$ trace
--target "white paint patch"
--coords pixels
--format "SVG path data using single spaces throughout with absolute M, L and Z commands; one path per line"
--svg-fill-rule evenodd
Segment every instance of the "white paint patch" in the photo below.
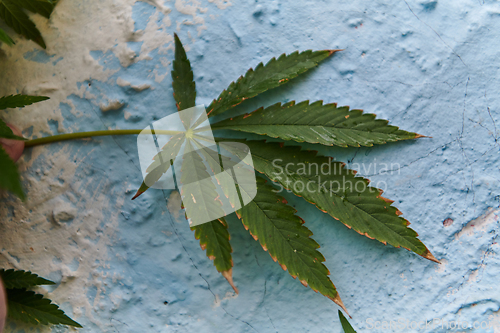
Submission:
M 225 296 L 221 299 L 220 298 L 218 294 L 215 295 L 215 300 L 213 306 L 212 304 L 212 309 L 215 309 L 221 306 L 222 302 L 226 300 L 232 299 L 236 299 L 238 296 L 238 294 L 234 292 L 226 292 Z
M 52 220 L 56 223 L 66 223 L 70 222 L 75 219 L 78 213 L 75 205 L 71 202 L 66 201 L 61 198 L 62 197 L 58 197 L 48 201 L 49 205 L 50 204 L 54 207 L 52 211 L 52 217 L 51 215 Z
M 490 207 L 485 214 L 471 221 L 458 233 L 457 233 L 455 237 L 457 240 L 464 235 L 471 236 L 475 233 L 480 231 L 484 232 L 487 226 L 493 223 L 497 223 L 498 219 L 498 215 L 500 214 L 500 209 L 496 208 L 496 209 Z
M 9 250 L 0 252 L 0 266 L 10 268 L 29 269 L 45 277 L 49 277 L 50 272 L 62 271 L 62 279 L 60 285 L 48 295 L 58 304 L 69 302 L 72 308 L 73 315 L 76 320 L 84 314 L 88 320 L 98 325 L 102 324 L 93 315 L 93 305 L 89 301 L 86 294 L 89 287 L 96 287 L 99 293 L 103 287 L 101 281 L 105 279 L 99 269 L 108 258 L 107 247 L 111 242 L 118 226 L 118 216 L 104 218 L 103 212 L 111 210 L 120 211 L 125 198 L 115 193 L 109 193 L 106 177 L 102 177 L 95 191 L 92 178 L 81 181 L 73 179 L 77 168 L 85 161 L 85 156 L 75 163 L 66 146 L 56 153 L 47 156 L 45 172 L 39 174 L 40 180 L 31 176 L 25 176 L 28 192 L 28 200 L 24 204 L 19 201 L 14 205 L 13 216 L 8 218 L 8 207 L 4 205 L 0 206 L 0 220 L 4 221 L 0 226 L 0 235 L 5 235 L 2 239 L 2 247 Z M 34 148 L 30 162 L 26 162 L 24 156 L 20 161 L 19 169 L 23 171 L 32 166 L 33 161 L 37 161 L 39 156 L 43 152 L 43 148 Z M 109 205 L 109 196 L 118 197 L 116 205 Z M 75 272 L 69 268 L 76 258 L 79 264 Z M 71 216 L 71 223 L 56 223 Z M 100 227 L 103 220 L 107 221 L 104 227 Z M 63 169 L 56 167 L 46 167 L 63 165 Z M 98 237 L 96 232 L 98 230 L 102 232 Z
M 133 85 L 129 82 L 120 78 L 118 78 L 116 84 L 122 87 L 130 87 L 136 91 L 139 92 L 143 91 L 147 89 L 150 89 L 151 87 L 149 84 Z
M 435 265 L 435 269 L 436 273 L 437 273 L 441 274 L 445 272 L 446 268 L 447 264 L 448 266 L 448 261 L 445 259 L 441 259 L 439 265 Z
M 198 25 L 197 31 L 199 36 L 202 31 L 207 29 L 204 19 L 200 16 L 197 15 L 197 12 L 201 13 L 205 13 L 209 8 L 204 8 L 200 6 L 200 2 L 197 0 L 191 0 L 192 4 L 188 4 L 183 0 L 175 0 L 175 7 L 180 13 L 192 16 L 192 20 L 187 20 L 182 22 L 178 22 L 177 28 L 179 29 L 179 24 L 192 25 Z
M 207 0 L 211 3 L 215 3 L 219 9 L 226 9 L 227 7 L 232 6 L 232 4 L 230 0 Z
M 121 109 L 125 104 L 117 100 L 113 100 L 115 101 L 110 101 L 107 105 L 101 104 L 100 107 L 101 111 L 104 112 L 113 111 Z

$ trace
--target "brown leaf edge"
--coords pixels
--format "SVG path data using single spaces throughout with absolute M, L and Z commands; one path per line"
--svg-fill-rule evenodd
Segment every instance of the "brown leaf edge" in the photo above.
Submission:
M 343 309 L 346 314 L 352 319 L 341 299 L 338 290 L 337 293 L 335 297 L 334 298 L 326 296 L 328 298 Z M 254 239 L 256 241 L 258 241 L 258 237 L 254 235 L 250 232 L 248 227 L 243 223 L 242 223 L 244 227 L 250 234 Z M 277 258 L 272 256 L 268 251 L 267 247 L 261 244 L 263 250 L 269 253 L 274 262 L 277 262 Z M 285 271 L 287 271 L 287 266 L 278 262 L 281 268 Z M 308 287 L 307 281 L 299 280 L 304 287 Z M 236 214 L 241 221 L 242 219 L 241 215 L 237 211 Z M 291 274 L 289 274 L 295 279 L 297 277 Z M 306 222 L 302 218 L 301 217 L 302 223 Z M 318 291 L 311 288 L 311 289 L 317 293 L 318 293 Z M 285 198 L 283 200 L 286 202 Z
M 232 273 L 233 269 L 232 268 L 226 271 L 219 271 L 216 266 L 217 271 L 226 279 L 231 286 L 237 295 L 238 293 L 239 295 L 239 291 L 234 282 Z M 200 246 L 203 251 L 207 250 L 206 249 L 207 244 L 200 241 Z M 227 226 L 227 225 L 221 218 L 217 220 L 225 226 Z M 212 261 L 216 258 L 213 256 L 206 256 Z M 195 234 L 195 239 L 200 240 L 200 238 L 196 236 L 196 232 Z M 233 268 L 233 262 L 231 258 L 231 265 Z M 229 236 L 229 241 L 230 239 L 230 234 Z M 187 221 L 187 217 L 186 215 L 186 219 Z M 231 251 L 232 253 L 232 248 Z
M 403 246 L 394 246 L 396 249 L 401 247 L 422 257 L 431 261 L 441 264 L 440 260 L 437 260 L 427 247 L 425 252 L 421 254 L 416 253 L 407 248 Z M 383 194 L 383 190 L 377 189 L 379 192 L 378 198 L 387 202 L 391 203 L 395 201 L 388 199 L 380 196 Z M 328 212 L 318 207 L 316 203 L 310 201 L 303 198 L 308 202 L 312 204 L 316 207 L 321 211 L 328 214 Z M 338 218 L 329 214 L 329 215 L 343 224 L 350 229 L 352 229 L 352 227 L 339 220 Z M 356 231 L 358 230 L 353 230 L 359 234 L 367 237 L 371 239 L 374 239 L 367 234 Z M 396 215 L 402 215 L 402 211 L 401 213 L 398 208 L 397 210 Z M 311 152 L 318 153 L 318 151 L 314 150 L 304 150 Z M 355 170 L 347 169 L 352 172 L 356 175 L 357 171 Z M 258 172 L 266 176 L 268 176 L 265 173 L 255 169 Z M 407 226 L 411 224 L 408 220 L 405 219 Z M 296 197 L 301 197 L 303 196 L 293 193 Z M 286 187 L 281 184 L 285 189 L 290 190 L 292 189 Z M 346 163 L 342 162 L 342 167 L 345 167 Z M 365 178 L 369 185 L 370 181 L 371 180 Z M 322 157 L 327 157 L 333 160 L 333 157 L 325 156 Z M 280 144 L 283 148 L 284 143 L 280 142 Z M 386 245 L 388 244 L 385 242 L 380 242 Z M 418 233 L 416 233 L 416 237 L 419 237 Z M 273 183 L 277 183 L 276 181 L 272 181 Z M 264 140 L 265 143 L 268 140 Z

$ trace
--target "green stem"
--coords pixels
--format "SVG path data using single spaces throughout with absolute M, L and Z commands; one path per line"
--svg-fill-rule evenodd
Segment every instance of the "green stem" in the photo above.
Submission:
M 50 136 L 37 139 L 29 140 L 25 142 L 25 147 L 32 147 L 45 144 L 58 142 L 63 141 L 86 138 L 102 136 L 127 135 L 149 134 L 153 134 L 175 135 L 181 133 L 181 131 L 176 131 L 158 130 L 154 131 L 146 130 L 139 130 L 134 129 L 130 130 L 106 130 L 100 131 L 82 132 Z

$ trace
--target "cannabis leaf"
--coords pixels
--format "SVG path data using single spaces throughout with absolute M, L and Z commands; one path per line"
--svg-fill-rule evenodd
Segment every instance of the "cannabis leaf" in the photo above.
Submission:
M 55 1 L 41 0 L 16 0 L 17 4 L 22 7 L 34 13 L 37 13 L 47 18 L 49 18 L 53 10 L 55 5 Z
M 213 157 L 207 161 L 209 165 L 213 165 L 212 162 L 218 163 L 213 159 L 214 154 L 209 154 L 203 149 L 200 150 L 208 155 L 201 155 L 191 146 L 197 143 L 196 140 L 189 138 L 186 142 L 186 150 L 192 151 L 183 155 L 182 168 L 179 183 L 186 185 L 181 187 L 181 193 L 183 204 L 195 209 L 195 211 L 190 210 L 190 218 L 194 219 L 205 216 L 224 216 L 222 204 L 218 198 L 215 185 L 212 181 L 202 181 L 210 178 L 210 174 L 206 170 L 203 157 Z M 232 249 L 229 242 L 230 238 L 227 228 L 227 223 L 223 217 L 213 221 L 193 226 L 191 229 L 195 231 L 195 238 L 199 240 L 202 249 L 206 250 L 206 254 L 209 259 L 214 261 L 214 264 L 219 272 L 225 277 L 237 294 L 238 290 L 233 282 L 232 273 L 233 264 L 231 255 Z
M 172 84 L 174 91 L 174 96 L 178 110 L 183 110 L 195 106 L 196 92 L 195 82 L 193 80 L 193 71 L 192 73 L 190 62 L 187 57 L 183 46 L 177 34 L 174 34 L 175 44 L 175 59 L 173 62 L 173 70 L 171 73 L 173 80 Z
M 369 146 L 402 140 L 414 139 L 422 136 L 417 134 L 401 130 L 397 127 L 388 125 L 388 121 L 375 118 L 375 114 L 363 114 L 362 110 L 349 110 L 349 107 L 339 107 L 335 104 L 323 104 L 322 100 L 310 104 L 306 101 L 297 104 L 293 101 L 282 105 L 278 103 L 266 108 L 260 108 L 253 112 L 236 117 L 227 119 L 211 125 L 212 129 L 226 129 L 254 133 L 287 140 L 293 140 L 298 142 L 319 143 L 325 145 L 335 145 L 343 147 L 352 146 Z
M 193 147 L 193 140 L 189 138 L 186 142 L 186 150 L 191 151 L 182 155 L 182 162 L 181 175 L 179 181 L 181 187 L 180 192 L 184 206 L 188 205 L 193 208 L 190 218 L 203 218 L 203 216 L 223 216 L 224 214 L 222 207 L 222 203 L 217 199 L 218 195 L 216 189 L 216 185 L 211 181 L 202 181 L 211 179 L 211 176 L 207 171 L 203 158 Z
M 229 241 L 230 237 L 227 224 L 224 218 L 219 219 L 192 227 L 191 229 L 195 231 L 195 238 L 200 241 L 201 248 L 206 251 L 206 254 L 209 259 L 214 261 L 214 264 L 216 268 L 228 281 L 236 293 L 240 293 L 239 292 L 233 281 L 232 274 L 233 261 L 232 260 L 232 248 Z
M 274 261 L 279 263 L 283 269 L 288 271 L 293 278 L 298 278 L 304 286 L 308 286 L 315 291 L 319 292 L 346 310 L 333 284 L 328 276 L 329 272 L 327 268 L 323 263 L 325 259 L 317 249 L 320 245 L 310 238 L 312 232 L 303 225 L 304 221 L 295 214 L 296 210 L 288 205 L 284 198 L 276 194 L 276 190 L 260 177 L 257 177 L 257 195 L 253 201 L 236 212 L 246 229 L 250 232 L 254 239 L 259 241 L 264 250 L 268 251 Z
M 43 298 L 45 297 L 32 291 L 28 291 L 25 289 L 39 285 L 54 285 L 55 283 L 49 280 L 42 278 L 35 274 L 28 271 L 8 269 L 9 270 L 0 269 L 0 276 L 3 281 L 4 285 L 7 290 L 8 312 L 10 318 L 33 324 L 63 324 L 78 327 L 83 327 L 64 314 L 57 305 L 51 303 L 51 300 Z
M 24 201 L 25 197 L 20 180 L 20 176 L 18 172 L 17 168 L 14 162 L 8 155 L 4 149 L 0 145 L 0 188 L 7 190 L 11 192 L 16 195 Z
M 295 194 L 314 204 L 320 209 L 359 233 L 373 239 L 374 238 L 385 244 L 389 243 L 395 247 L 403 247 L 418 254 L 427 259 L 438 262 L 426 247 L 417 237 L 417 232 L 407 227 L 410 223 L 400 216 L 401 212 L 391 205 L 392 201 L 382 197 L 382 191 L 368 186 L 369 181 L 361 177 L 355 177 L 356 171 L 346 169 L 344 163 L 335 162 L 329 157 L 319 156 L 316 152 L 304 151 L 299 147 L 283 146 L 279 143 L 267 143 L 263 141 L 252 141 L 231 139 L 231 141 L 239 141 L 248 145 L 251 150 L 255 169 Z
M 0 138 L 10 139 L 17 140 L 25 140 L 25 138 L 15 135 L 14 134 L 12 130 L 4 121 L 0 119 Z
M 11 159 L 0 144 L 0 189 L 4 189 L 13 193 L 24 201 L 25 197 L 20 180 L 20 176 L 14 161 Z M 9 96 L 0 97 L 0 110 L 11 108 L 21 107 L 49 99 L 48 97 L 42 96 L 14 95 Z M 4 121 L 0 119 L 0 138 L 19 140 L 25 140 L 24 138 L 14 135 L 10 127 L 8 127 Z
M 193 80 L 193 74 L 190 63 L 187 57 L 183 46 L 178 36 L 174 32 L 175 50 L 175 58 L 173 62 L 173 70 L 171 74 L 173 80 L 172 84 L 174 91 L 174 98 L 179 111 L 195 106 L 196 93 L 195 84 Z M 170 168 L 170 163 L 163 162 L 174 160 L 185 141 L 185 134 L 181 133 L 173 137 L 162 147 L 161 151 L 154 157 L 154 161 L 147 170 L 148 174 L 135 195 L 132 199 L 133 200 L 149 189 L 148 184 L 153 184 L 159 180 Z M 190 123 L 186 122 L 183 124 L 188 131 Z
M 179 135 L 172 136 L 167 143 L 163 146 L 161 150 L 158 154 L 154 156 L 152 164 L 148 167 L 147 171 L 148 173 L 145 178 L 137 192 L 132 199 L 133 200 L 140 196 L 140 195 L 150 188 L 147 184 L 154 184 L 169 170 L 171 165 L 170 161 L 174 160 L 179 153 L 180 150 L 185 141 L 185 134 L 177 134 Z
M 26 38 L 34 41 L 38 44 L 45 49 L 46 47 L 45 43 L 39 31 L 34 24 L 24 12 L 21 7 L 17 6 L 16 3 L 11 0 L 3 0 L 0 4 L 0 17 L 5 21 L 7 25 L 14 29 L 14 31 L 26 37 Z
M 40 14 L 48 18 L 52 12 L 55 2 L 48 0 L 2 0 L 0 3 L 0 16 L 6 23 L 10 27 L 14 29 L 14 31 L 35 42 L 45 49 L 46 47 L 45 43 L 39 31 L 24 11 L 23 8 L 35 13 Z M 6 40 L 2 39 L 0 40 L 4 41 Z
M 49 280 L 42 278 L 35 274 L 28 271 L 21 270 L 7 269 L 9 270 L 0 269 L 0 276 L 4 284 L 5 288 L 9 289 L 18 288 L 28 288 L 39 285 L 54 285 L 55 283 Z
M 15 44 L 11 37 L 7 35 L 7 34 L 4 30 L 0 28 L 0 41 L 5 43 L 10 46 L 14 45 Z
M 341 324 L 344 331 L 344 333 L 356 333 L 356 332 L 352 327 L 348 321 L 339 309 L 338 313 Z
M 148 167 L 145 179 L 133 199 L 145 192 L 148 188 L 162 177 L 171 167 L 171 161 L 175 160 L 184 144 L 184 151 L 192 151 L 183 155 L 180 183 L 192 182 L 210 177 L 203 162 L 203 157 L 195 150 L 200 148 L 204 158 L 208 160 L 209 166 L 214 169 L 220 158 L 215 159 L 213 153 L 209 152 L 200 145 L 195 136 L 186 137 L 186 132 L 182 133 L 172 136 L 153 159 L 153 163 Z M 234 284 L 232 276 L 232 249 L 229 241 L 230 237 L 227 228 L 227 223 L 223 217 L 210 222 L 196 225 L 191 228 L 195 233 L 195 238 L 200 241 L 201 248 L 206 251 L 207 258 L 214 261 L 215 267 L 228 281 L 237 294 L 238 290 Z M 174 96 L 178 110 L 181 111 L 190 108 L 195 105 L 196 92 L 190 63 L 187 57 L 183 45 L 175 33 L 175 59 L 173 63 L 174 70 L 172 72 Z M 213 202 L 217 195 L 214 184 L 210 182 L 194 182 L 200 187 L 188 196 L 184 195 L 183 202 L 192 201 L 191 207 L 195 207 L 199 209 L 194 215 L 201 215 L 206 213 L 206 209 L 218 209 L 218 205 L 204 205 L 208 201 Z M 184 114 L 183 124 L 187 132 L 191 129 L 192 120 Z M 215 214 L 221 216 L 224 214 Z
M 322 61 L 339 50 L 332 50 L 314 51 L 308 50 L 300 53 L 297 51 L 289 55 L 283 54 L 277 59 L 273 58 L 264 66 L 262 62 L 254 69 L 248 70 L 246 74 L 240 77 L 236 82 L 232 82 L 229 87 L 225 90 L 208 106 L 207 111 L 208 116 L 212 117 L 222 113 L 246 100 L 254 97 L 261 93 L 279 86 L 288 82 L 292 79 L 316 66 Z
M 182 114 L 185 131 L 177 137 L 173 136 L 154 157 L 143 183 L 134 198 L 141 194 L 170 169 L 184 147 L 189 153 L 182 153 L 180 184 L 193 183 L 196 191 L 181 192 L 183 204 L 189 204 L 200 215 L 220 214 L 221 205 L 207 203 L 220 201 L 214 183 L 201 181 L 210 178 L 207 166 L 222 189 L 227 181 L 222 175 L 226 170 L 229 175 L 235 162 L 229 162 L 219 153 L 212 151 L 208 146 L 215 146 L 210 130 L 225 129 L 265 135 L 284 140 L 342 146 L 369 146 L 402 140 L 420 138 L 418 134 L 404 131 L 373 115 L 332 104 L 305 101 L 300 103 L 291 102 L 258 109 L 252 113 L 227 119 L 208 126 L 208 120 L 201 115 L 195 120 L 194 113 Z M 344 163 L 335 162 L 330 158 L 279 143 L 230 139 L 232 144 L 242 144 L 251 151 L 254 168 L 268 177 L 282 189 L 287 189 L 302 197 L 358 233 L 396 247 L 403 247 L 433 261 L 438 262 L 413 231 L 398 209 L 392 206 L 392 201 L 382 197 L 382 190 L 368 186 L 369 180 L 356 176 L 356 171 L 346 169 Z M 226 196 L 247 230 L 280 265 L 303 284 L 324 295 L 344 307 L 332 282 L 317 243 L 309 237 L 313 234 L 303 225 L 303 221 L 277 192 L 261 178 L 257 178 L 257 196 L 245 192 L 243 177 L 236 182 L 237 195 L 225 189 L 221 195 Z M 248 99 L 284 83 L 313 67 L 337 50 L 297 52 L 272 59 L 266 65 L 260 64 L 230 85 L 206 110 L 209 117 L 218 115 Z M 232 260 L 226 221 L 221 218 L 192 227 L 202 247 L 218 269 L 232 285 Z M 172 74 L 175 100 L 179 111 L 195 105 L 196 92 L 191 67 L 181 42 L 175 34 L 176 51 Z M 220 151 L 223 144 L 230 154 L 243 161 L 248 151 L 234 149 L 224 138 L 216 138 Z
M 0 97 L 0 110 L 11 108 L 15 108 L 27 106 L 41 101 L 48 100 L 50 97 L 42 96 L 35 96 L 23 95 L 20 94 L 16 95 L 12 95 L 8 96 Z
M 24 289 L 8 289 L 7 292 L 8 310 L 8 314 L 11 318 L 33 324 L 62 324 L 82 328 L 82 326 L 64 314 L 62 310 L 48 299 L 44 298 L 43 296 L 32 291 L 28 291 Z

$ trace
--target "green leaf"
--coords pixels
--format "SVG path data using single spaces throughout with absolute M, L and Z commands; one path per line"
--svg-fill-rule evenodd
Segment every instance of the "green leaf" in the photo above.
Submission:
M 264 135 L 285 140 L 293 140 L 299 142 L 318 143 L 329 146 L 334 145 L 343 147 L 352 146 L 367 146 L 417 138 L 422 136 L 417 134 L 401 130 L 397 127 L 388 125 L 388 120 L 375 119 L 375 114 L 363 114 L 362 110 L 351 110 L 347 107 L 338 107 L 334 104 L 323 105 L 322 100 L 309 104 L 309 100 L 297 104 L 293 101 L 282 105 L 278 103 L 267 108 L 261 108 L 251 113 L 224 120 L 212 125 L 212 129 L 227 129 Z
M 177 107 L 179 111 L 195 106 L 196 92 L 195 82 L 193 80 L 193 71 L 192 73 L 190 62 L 187 57 L 183 46 L 176 33 L 174 34 L 175 44 L 175 59 L 173 62 L 173 70 L 171 73 L 173 80 L 172 84 Z
M 177 183 L 180 188 L 180 192 L 184 207 L 188 207 L 189 211 L 189 218 L 197 224 L 202 221 L 207 221 L 208 219 L 217 218 L 225 215 L 222 202 L 219 198 L 214 181 L 210 180 L 212 175 L 207 171 L 203 158 L 193 145 L 193 140 L 186 140 L 186 153 L 182 154 L 182 163 L 181 170 L 175 170 L 176 174 Z
M 0 41 L 5 43 L 10 46 L 11 46 L 15 44 L 11 37 L 7 35 L 7 34 L 4 30 L 0 28 Z
M 169 141 L 163 146 L 161 151 L 153 158 L 153 163 L 149 166 L 147 170 L 148 174 L 146 176 L 139 189 L 132 199 L 133 200 L 140 196 L 142 194 L 150 188 L 147 184 L 153 184 L 157 182 L 169 169 L 171 165 L 170 162 L 176 158 L 185 140 L 184 134 L 182 133 L 171 137 Z
M 37 13 L 47 18 L 49 18 L 54 8 L 55 4 L 56 3 L 51 1 L 45 0 L 16 0 L 17 4 L 22 7 L 34 13 Z
M 15 135 L 14 135 L 12 130 L 4 121 L 0 119 L 0 138 L 3 138 L 17 140 L 26 140 L 25 138 Z
M 181 172 L 178 181 L 184 206 L 190 205 L 189 218 L 193 221 L 199 221 L 208 216 L 223 216 L 224 214 L 221 201 L 217 199 L 218 197 L 215 184 L 211 181 L 203 181 L 211 178 L 211 176 L 207 170 L 203 160 L 206 155 L 202 156 L 195 149 L 196 140 L 190 139 L 186 141 L 186 153 L 182 155 L 182 163 Z M 202 249 L 206 250 L 207 257 L 214 261 L 214 264 L 219 272 L 226 278 L 236 293 L 239 293 L 233 281 L 232 274 L 233 263 L 231 255 L 232 249 L 229 241 L 230 237 L 227 228 L 227 224 L 224 218 L 220 218 L 210 222 L 194 225 L 191 229 L 195 231 L 195 238 L 199 240 Z M 216 151 L 215 154 L 207 154 L 211 157 L 219 155 Z M 211 159 L 208 164 L 212 165 Z
M 16 1 L 12 0 L 3 0 L 0 4 L 0 16 L 6 23 L 10 27 L 14 29 L 18 33 L 35 42 L 45 49 L 46 47 L 45 43 L 39 31 L 34 24 L 24 12 L 22 8 L 17 5 Z
M 184 206 L 189 205 L 190 209 L 190 219 L 195 221 L 199 218 L 203 218 L 212 214 L 216 216 L 223 216 L 222 203 L 218 199 L 215 184 L 211 182 L 202 181 L 211 177 L 207 170 L 200 152 L 206 157 L 212 158 L 207 162 L 212 166 L 216 161 L 214 155 L 219 155 L 216 151 L 210 155 L 203 149 L 197 151 L 193 145 L 200 149 L 199 144 L 192 136 L 186 140 L 185 133 L 182 133 L 172 137 L 162 149 L 154 158 L 154 162 L 147 169 L 148 174 L 140 189 L 134 197 L 135 198 L 149 188 L 147 184 L 154 184 L 171 166 L 170 162 L 176 158 L 183 144 L 187 153 L 182 154 L 182 164 L 180 170 L 176 170 L 176 180 L 180 188 Z M 233 282 L 232 271 L 231 247 L 229 243 L 229 235 L 226 222 L 222 217 L 211 222 L 195 225 L 191 229 L 195 231 L 195 237 L 200 240 L 201 248 L 207 251 L 207 255 L 214 263 L 217 269 L 228 281 L 237 293 L 239 293 Z M 189 193 L 185 193 L 187 187 Z
M 338 313 L 339 317 L 344 333 L 356 333 L 356 332 L 352 327 L 348 321 L 339 309 Z
M 54 285 L 55 283 L 49 280 L 42 278 L 35 274 L 28 271 L 21 270 L 7 269 L 9 270 L 0 269 L 0 277 L 2 278 L 5 288 L 9 289 L 18 288 L 28 288 L 39 285 Z
M 295 194 L 314 204 L 322 211 L 327 213 L 337 220 L 361 234 L 386 244 L 388 243 L 395 247 L 403 247 L 420 255 L 427 259 L 438 262 L 431 253 L 417 237 L 417 233 L 408 227 L 409 222 L 400 216 L 401 212 L 391 205 L 393 201 L 382 197 L 382 190 L 368 186 L 369 181 L 361 177 L 355 177 L 356 171 L 346 169 L 344 163 L 334 162 L 331 157 L 317 156 L 316 152 L 302 151 L 300 147 L 283 146 L 279 143 L 266 143 L 262 141 L 251 141 L 230 139 L 247 144 L 251 151 L 255 169 L 281 185 L 281 189 L 289 189 Z
M 195 106 L 196 93 L 195 86 L 193 79 L 193 73 L 182 44 L 176 33 L 174 34 L 175 44 L 175 59 L 172 64 L 174 69 L 171 73 L 173 80 L 174 97 L 179 111 Z M 154 158 L 154 162 L 148 169 L 148 173 L 137 192 L 132 199 L 133 200 L 149 189 L 148 184 L 152 184 L 158 181 L 164 173 L 166 173 L 170 167 L 170 163 L 163 163 L 163 161 L 170 161 L 175 159 L 178 154 L 185 139 L 185 133 L 172 137 L 169 141 Z M 185 122 L 186 131 L 189 125 Z
M 224 156 L 214 149 L 208 148 L 204 146 L 196 140 L 192 142 L 196 145 L 197 151 L 206 163 L 207 163 L 212 175 L 214 175 L 216 182 L 220 187 L 228 203 L 233 207 L 239 207 L 241 203 L 240 198 L 237 192 L 231 190 L 234 186 L 235 183 L 234 178 L 234 172 L 237 167 L 239 175 L 238 182 L 245 182 L 246 177 L 243 176 L 244 170 L 237 165 L 237 161 L 230 159 L 232 157 Z M 245 202 L 252 200 L 249 197 L 241 198 Z M 255 174 L 252 169 L 251 179 L 255 179 Z M 212 198 L 216 196 L 216 194 L 212 194 Z
M 0 110 L 11 108 L 23 107 L 29 105 L 49 99 L 49 97 L 43 96 L 35 96 L 23 95 L 19 94 L 17 95 L 12 95 L 8 96 L 0 97 Z
M 206 251 L 206 254 L 209 259 L 214 261 L 214 264 L 216 268 L 228 281 L 237 294 L 238 290 L 233 281 L 232 274 L 233 261 L 232 260 L 232 248 L 229 241 L 230 237 L 227 224 L 224 218 L 221 218 L 210 222 L 197 225 L 191 228 L 195 233 L 195 238 L 200 241 L 201 248 Z
M 25 199 L 25 197 L 20 180 L 20 177 L 16 165 L 12 159 L 8 155 L 4 149 L 0 145 L 0 189 L 8 190 L 23 200 Z
M 312 68 L 316 66 L 320 62 L 339 50 L 332 50 L 314 51 L 309 50 L 299 53 L 298 51 L 288 55 L 283 54 L 277 59 L 273 58 L 264 66 L 262 62 L 254 69 L 248 70 L 245 76 L 241 76 L 236 82 L 232 82 L 228 88 L 221 93 L 219 97 L 212 102 L 207 109 L 207 113 L 209 117 L 218 115 L 250 98 L 254 97 L 270 89 L 276 88 Z
M 293 278 L 298 278 L 302 284 L 327 297 L 345 309 L 335 287 L 328 276 L 330 274 L 327 268 L 323 263 L 325 259 L 318 250 L 319 244 L 310 238 L 312 232 L 303 225 L 304 221 L 295 214 L 296 210 L 287 204 L 286 200 L 277 194 L 275 189 L 269 185 L 261 177 L 257 177 L 257 194 L 253 201 L 236 212 L 246 229 L 250 232 L 254 239 L 259 241 L 264 250 L 268 251 L 274 261 L 279 263 L 283 269 L 288 271 Z
M 28 291 L 24 289 L 7 289 L 8 311 L 8 315 L 10 318 L 32 324 L 42 324 L 46 325 L 51 324 L 62 324 L 82 328 L 82 326 L 64 314 L 64 312 L 56 305 L 51 303 L 51 300 L 44 298 L 43 296 L 32 291 Z
M 222 208 L 222 203 L 217 198 L 218 196 L 215 185 L 212 181 L 201 181 L 210 179 L 211 175 L 207 171 L 203 158 L 195 148 L 196 141 L 189 138 L 186 142 L 186 153 L 182 155 L 182 165 L 180 174 L 177 172 L 178 181 L 183 202 L 183 206 L 189 205 L 190 209 L 189 214 L 189 218 L 193 221 L 198 221 L 207 216 L 223 216 L 224 212 Z M 206 250 L 207 258 L 214 260 L 214 264 L 219 272 L 226 278 L 236 293 L 239 293 L 233 281 L 232 274 L 233 263 L 231 254 L 232 250 L 229 240 L 230 238 L 227 228 L 227 224 L 224 218 L 220 218 L 210 222 L 194 225 L 191 229 L 195 231 L 195 238 L 200 240 L 201 249 Z M 216 151 L 214 155 L 219 155 Z

